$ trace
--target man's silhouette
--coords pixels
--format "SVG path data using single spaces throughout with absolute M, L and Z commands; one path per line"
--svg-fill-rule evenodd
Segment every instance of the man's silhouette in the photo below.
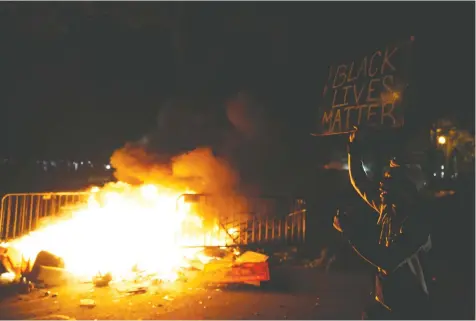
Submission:
M 355 228 L 360 224 L 352 221 L 352 217 L 337 215 L 334 219 L 334 227 L 344 235 L 354 249 L 363 259 L 376 268 L 374 300 L 362 315 L 367 319 L 430 319 L 429 292 L 424 263 L 426 254 L 432 247 L 428 223 L 425 217 L 424 203 L 420 197 L 419 191 L 425 183 L 421 178 L 421 171 L 405 164 L 400 164 L 397 158 L 391 158 L 378 185 L 374 185 L 368 178 L 362 167 L 362 133 L 357 130 L 350 135 L 348 154 L 349 175 L 352 184 L 360 196 L 373 210 L 378 230 L 376 235 L 371 233 L 372 229 Z

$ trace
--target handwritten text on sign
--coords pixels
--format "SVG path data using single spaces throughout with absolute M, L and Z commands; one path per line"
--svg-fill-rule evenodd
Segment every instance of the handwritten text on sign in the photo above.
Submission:
M 400 107 L 402 101 L 406 78 L 404 69 L 406 61 L 403 48 L 396 46 L 389 46 L 382 49 L 377 50 L 361 59 L 345 64 L 330 67 L 328 78 L 323 94 L 323 103 L 319 112 L 320 131 L 324 133 L 338 133 L 352 130 L 353 126 L 364 124 L 382 125 L 386 127 L 397 127 L 403 125 L 403 112 Z

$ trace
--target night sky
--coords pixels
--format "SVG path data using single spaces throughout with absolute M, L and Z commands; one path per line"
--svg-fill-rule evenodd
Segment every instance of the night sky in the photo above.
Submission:
M 157 128 L 159 111 L 166 107 L 180 105 L 193 114 L 213 118 L 206 127 L 227 128 L 225 104 L 239 93 L 246 93 L 260 106 L 259 113 L 251 117 L 262 129 L 259 134 L 262 144 L 270 144 L 285 152 L 302 155 L 315 149 L 315 138 L 310 137 L 316 122 L 315 113 L 326 77 L 327 65 L 401 38 L 415 36 L 414 81 L 418 89 L 418 98 L 412 105 L 421 119 L 432 119 L 440 116 L 453 115 L 459 118 L 465 126 L 474 127 L 474 44 L 475 38 L 474 3 L 470 2 L 327 2 L 231 3 L 141 2 L 12 3 L 2 2 L 0 6 L 0 77 L 1 85 L 0 104 L 2 119 L 0 152 L 4 157 L 31 158 L 39 157 L 82 158 L 106 157 L 127 141 L 139 139 Z M 182 124 L 169 123 L 168 128 L 174 128 L 164 141 L 173 146 L 178 130 L 194 131 L 193 136 L 207 135 L 199 129 Z M 226 135 L 218 128 L 213 135 Z

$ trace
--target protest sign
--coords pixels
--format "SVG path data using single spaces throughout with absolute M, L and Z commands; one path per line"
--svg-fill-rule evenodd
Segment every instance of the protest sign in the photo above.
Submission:
M 410 40 L 389 45 L 376 49 L 361 57 L 350 61 L 330 66 L 327 81 L 324 87 L 322 98 L 318 112 L 318 121 L 316 135 L 323 135 L 347 133 L 353 130 L 354 126 L 364 125 L 387 128 L 396 128 L 404 125 L 404 108 L 408 101 L 407 94 L 409 85 L 411 49 L 413 41 L 413 36 Z

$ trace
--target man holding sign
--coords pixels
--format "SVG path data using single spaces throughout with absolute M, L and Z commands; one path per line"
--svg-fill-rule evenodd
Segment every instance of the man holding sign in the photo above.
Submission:
M 351 217 L 337 215 L 334 219 L 334 228 L 341 232 L 358 254 L 366 261 L 377 269 L 375 281 L 374 303 L 365 312 L 363 316 L 367 319 L 430 319 L 429 290 L 425 270 L 426 253 L 430 250 L 432 245 L 427 221 L 424 215 L 426 211 L 423 207 L 425 203 L 420 196 L 420 190 L 425 185 L 421 171 L 417 168 L 399 162 L 398 158 L 392 157 L 384 171 L 383 176 L 378 186 L 373 186 L 363 170 L 361 153 L 364 142 L 361 131 L 356 130 L 350 134 L 348 149 L 348 163 L 350 180 L 355 189 L 361 197 L 373 210 L 376 215 L 376 223 L 380 230 L 379 235 L 369 235 L 368 229 L 355 228 L 358 224 Z

